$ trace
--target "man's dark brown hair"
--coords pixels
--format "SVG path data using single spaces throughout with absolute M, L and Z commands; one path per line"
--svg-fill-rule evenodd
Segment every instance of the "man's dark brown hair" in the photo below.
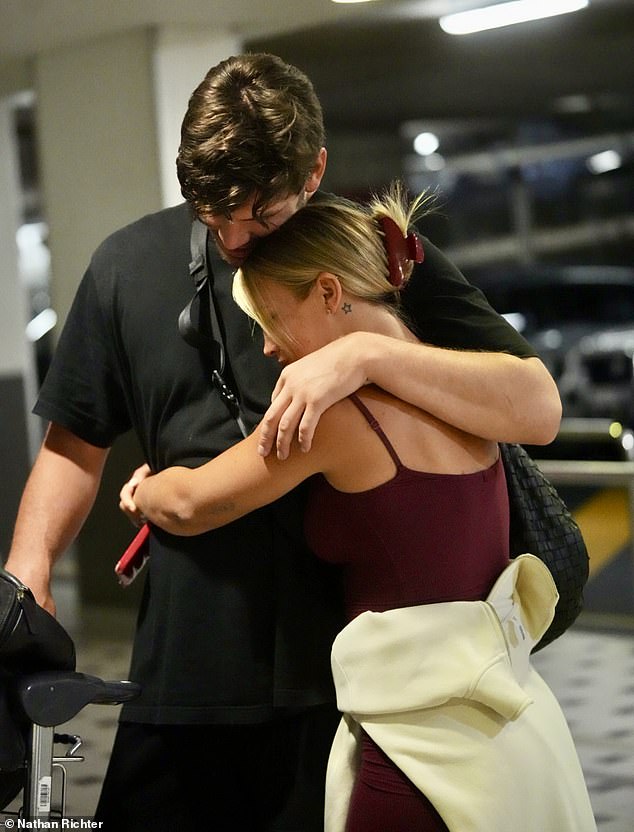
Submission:
M 245 54 L 229 58 L 211 69 L 191 97 L 181 130 L 181 142 L 177 159 L 177 171 L 182 193 L 198 214 L 229 214 L 254 196 L 254 216 L 276 199 L 299 193 L 314 167 L 325 138 L 321 106 L 310 81 L 300 70 L 270 54 Z

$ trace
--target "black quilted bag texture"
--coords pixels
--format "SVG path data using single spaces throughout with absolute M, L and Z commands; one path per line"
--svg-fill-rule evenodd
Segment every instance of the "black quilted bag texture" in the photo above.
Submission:
M 587 550 L 579 528 L 558 493 L 523 447 L 516 444 L 500 444 L 508 489 L 510 513 L 510 552 L 512 558 L 524 553 L 530 553 L 540 558 L 552 574 L 559 596 L 553 621 L 534 650 L 539 650 L 564 633 L 576 619 L 581 611 L 583 600 L 583 589 L 587 581 L 589 572 L 589 562 Z

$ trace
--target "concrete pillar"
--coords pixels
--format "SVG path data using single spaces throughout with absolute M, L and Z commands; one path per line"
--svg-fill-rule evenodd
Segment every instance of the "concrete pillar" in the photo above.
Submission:
M 69 46 L 39 55 L 35 60 L 35 82 L 41 180 L 46 216 L 50 230 L 52 304 L 58 315 L 57 334 L 61 329 L 77 287 L 94 249 L 110 232 L 161 206 L 158 148 L 153 89 L 153 32 L 145 28 Z M 116 444 L 108 463 L 104 483 L 90 517 L 74 548 L 80 602 L 84 605 L 127 605 L 135 600 L 130 594 L 122 593 L 112 573 L 114 563 L 132 535 L 132 527 L 118 512 L 116 496 L 121 483 L 142 457 L 135 438 L 129 435 Z
M 52 292 L 54 306 L 62 324 L 81 276 L 95 247 L 113 230 L 161 206 L 157 138 L 153 91 L 153 32 L 146 29 L 139 29 L 44 53 L 35 59 L 35 73 L 42 186 L 50 234 L 53 279 Z
M 154 53 L 154 89 L 156 105 L 162 199 L 164 206 L 179 204 L 182 200 L 175 169 L 175 160 L 180 141 L 180 127 L 191 94 L 202 80 L 210 68 L 226 58 L 242 51 L 242 44 L 236 36 L 220 32 L 216 29 L 208 30 L 199 27 L 169 26 L 157 30 Z
M 34 374 L 33 351 L 25 336 L 25 329 L 28 318 L 26 291 L 20 279 L 16 233 L 22 222 L 18 159 L 13 113 L 13 97 L 7 96 L 0 99 L 0 235 L 0 349 L 0 559 L 4 561 L 8 552 L 19 500 L 31 463 L 33 436 L 29 437 L 30 426 L 37 428 L 37 422 L 27 416 L 27 399 L 33 388 Z

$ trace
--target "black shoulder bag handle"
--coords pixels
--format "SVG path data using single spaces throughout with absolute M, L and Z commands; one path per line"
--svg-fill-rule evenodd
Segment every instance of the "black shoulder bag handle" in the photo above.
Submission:
M 238 398 L 223 377 L 225 370 L 225 348 L 213 288 L 213 274 L 209 268 L 207 252 L 208 229 L 200 220 L 195 219 L 192 224 L 190 239 L 191 261 L 189 265 L 189 272 L 195 283 L 195 295 L 179 315 L 178 325 L 180 334 L 187 343 L 198 349 L 209 359 L 213 384 L 230 413 L 237 423 L 242 434 L 245 438 L 249 433 L 244 413 Z M 197 301 L 200 305 L 201 311 L 208 311 L 210 334 L 203 333 L 192 320 L 193 306 Z

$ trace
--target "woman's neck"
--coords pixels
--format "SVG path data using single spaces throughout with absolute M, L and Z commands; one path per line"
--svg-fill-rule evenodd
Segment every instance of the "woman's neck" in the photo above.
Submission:
M 394 310 L 386 306 L 362 300 L 356 299 L 350 301 L 350 313 L 344 317 L 348 332 L 359 331 L 365 331 L 387 336 L 406 341 L 414 342 L 419 341 Z

